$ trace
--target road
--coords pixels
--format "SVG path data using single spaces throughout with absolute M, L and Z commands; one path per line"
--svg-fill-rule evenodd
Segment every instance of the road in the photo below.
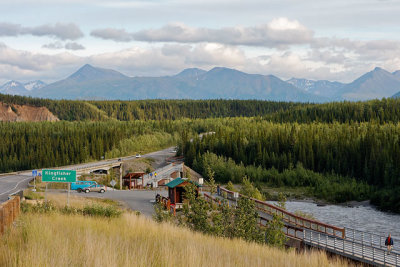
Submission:
M 31 175 L 25 175 L 17 174 L 19 175 L 14 175 L 0 176 L 0 203 L 6 201 L 8 198 L 8 196 L 13 194 L 23 189 L 28 187 L 28 184 L 32 177 Z
M 29 182 L 32 178 L 31 171 L 27 170 L 16 173 L 8 174 L 0 174 L 0 203 L 1 203 L 7 200 L 9 195 L 17 192 L 22 189 L 27 188 Z M 159 168 L 166 165 L 165 159 L 175 155 L 172 151 L 175 147 L 171 147 L 166 149 L 142 155 L 142 157 L 154 159 L 154 167 Z M 120 162 L 118 158 L 112 159 L 94 162 L 73 165 L 60 167 L 57 167 L 57 169 L 73 169 L 90 168 L 98 166 L 102 166 L 107 164 L 111 164 Z M 126 160 L 131 160 L 137 158 L 134 154 L 133 156 L 121 157 L 122 162 Z
M 144 216 L 151 217 L 154 213 L 154 206 L 153 206 L 156 194 L 160 194 L 164 196 L 168 196 L 168 191 L 164 190 L 160 191 L 152 190 L 131 190 L 133 191 L 125 190 L 121 190 L 123 191 L 118 190 L 114 191 L 110 190 L 102 194 L 93 192 L 87 193 L 81 193 L 73 192 L 72 194 L 74 195 L 88 197 L 102 198 L 111 199 L 123 202 L 131 209 L 135 211 L 140 211 Z

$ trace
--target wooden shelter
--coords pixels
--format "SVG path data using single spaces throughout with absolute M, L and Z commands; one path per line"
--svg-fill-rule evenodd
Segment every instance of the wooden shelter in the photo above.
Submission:
M 130 173 L 127 173 L 123 178 L 123 185 L 129 187 L 129 190 L 134 189 L 143 189 L 144 187 L 144 172 L 134 172 Z
M 184 186 L 188 184 L 189 183 L 196 185 L 197 191 L 198 192 L 200 185 L 186 178 L 177 178 L 164 185 L 168 187 L 168 193 L 170 201 L 170 203 L 178 206 L 182 205 L 184 198 L 184 194 L 185 190 Z

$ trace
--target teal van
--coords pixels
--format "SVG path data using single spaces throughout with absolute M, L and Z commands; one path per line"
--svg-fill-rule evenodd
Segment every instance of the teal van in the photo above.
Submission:
M 71 183 L 71 190 L 77 190 L 78 193 L 83 192 L 83 189 L 89 187 L 93 185 L 97 185 L 97 182 L 95 181 L 78 181 Z

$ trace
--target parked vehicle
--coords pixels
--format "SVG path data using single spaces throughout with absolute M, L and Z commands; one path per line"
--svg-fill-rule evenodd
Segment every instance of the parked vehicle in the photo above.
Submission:
M 92 185 L 83 189 L 83 190 L 85 193 L 94 192 L 104 193 L 106 191 L 106 187 L 104 185 L 98 184 L 94 184 L 96 185 Z
M 76 190 L 80 193 L 81 192 L 86 188 L 93 185 L 97 185 L 97 182 L 95 181 L 79 181 L 71 183 L 71 190 Z
M 141 158 L 141 155 L 140 154 L 136 154 L 136 158 Z

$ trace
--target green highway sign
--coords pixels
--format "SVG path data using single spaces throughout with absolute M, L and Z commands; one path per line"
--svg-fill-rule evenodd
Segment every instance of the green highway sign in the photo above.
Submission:
M 42 181 L 45 182 L 76 182 L 76 170 L 44 170 L 46 169 L 42 170 Z

